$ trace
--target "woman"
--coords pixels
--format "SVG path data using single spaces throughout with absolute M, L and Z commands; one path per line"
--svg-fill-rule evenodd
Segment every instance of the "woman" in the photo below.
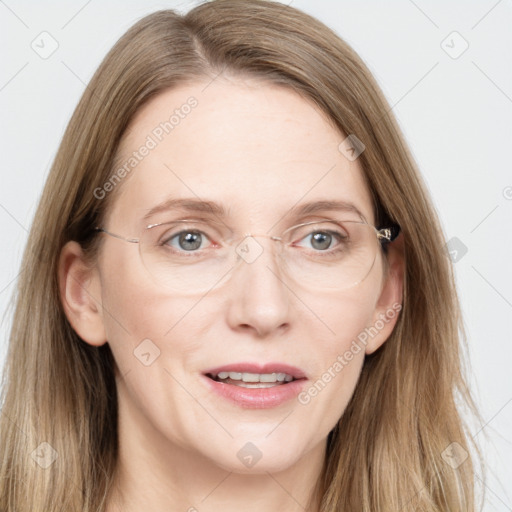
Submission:
M 70 122 L 43 193 L 24 255 L 3 388 L 0 510 L 11 511 L 253 510 L 364 511 L 430 511 L 475 510 L 472 456 L 455 400 L 458 395 L 473 409 L 462 373 L 459 351 L 459 310 L 449 261 L 443 253 L 443 236 L 434 210 L 389 107 L 371 74 L 353 50 L 327 27 L 299 10 L 268 1 L 214 0 L 182 16 L 165 10 L 142 19 L 117 42 L 93 77 Z

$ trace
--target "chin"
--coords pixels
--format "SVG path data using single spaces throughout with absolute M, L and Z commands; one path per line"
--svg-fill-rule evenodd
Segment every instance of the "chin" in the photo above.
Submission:
M 258 474 L 277 473 L 286 470 L 298 462 L 298 454 L 304 451 L 294 446 L 288 446 L 285 452 L 282 446 L 275 446 L 265 443 L 263 438 L 259 445 L 257 440 L 253 442 L 234 443 L 219 456 L 212 459 L 216 465 L 226 471 L 241 474 Z

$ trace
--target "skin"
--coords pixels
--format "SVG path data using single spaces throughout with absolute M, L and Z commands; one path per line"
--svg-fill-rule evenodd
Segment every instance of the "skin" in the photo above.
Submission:
M 120 456 L 116 490 L 110 498 L 107 511 L 172 510 L 226 511 L 301 510 L 311 498 L 311 510 L 318 510 L 318 497 L 311 493 L 324 461 L 327 435 L 340 419 L 357 383 L 365 355 L 374 352 L 388 339 L 398 316 L 386 319 L 385 325 L 322 390 L 305 405 L 294 399 L 274 408 L 250 409 L 237 406 L 207 389 L 199 375 L 208 368 L 241 361 L 283 362 L 302 368 L 312 385 L 350 346 L 354 338 L 402 300 L 403 257 L 396 242 L 389 247 L 387 274 L 381 252 L 368 276 L 357 286 L 335 293 L 282 284 L 270 240 L 258 239 L 264 250 L 255 263 L 239 266 L 222 288 L 198 297 L 170 294 L 149 277 L 139 257 L 138 246 L 102 234 L 104 240 L 97 264 L 92 268 L 85 266 L 79 244 L 70 241 L 62 250 L 59 273 L 63 306 L 70 323 L 84 341 L 96 347 L 108 342 L 115 356 L 119 411 Z M 351 162 L 337 149 L 344 137 L 315 106 L 287 88 L 242 79 L 221 77 L 205 88 L 207 82 L 187 85 L 160 94 L 139 111 L 120 147 L 121 162 L 144 143 L 148 134 L 193 94 L 200 104 L 124 179 L 103 227 L 126 237 L 138 237 L 142 215 L 167 197 L 200 197 L 230 206 L 232 215 L 224 221 L 239 233 L 265 233 L 272 227 L 276 233 L 292 224 L 285 214 L 297 203 L 327 198 L 353 202 L 371 224 L 375 223 L 371 201 L 358 160 Z M 148 367 L 134 356 L 135 347 L 148 338 L 160 349 L 160 356 Z M 244 467 L 236 454 L 248 442 L 255 444 L 263 456 L 252 468 Z

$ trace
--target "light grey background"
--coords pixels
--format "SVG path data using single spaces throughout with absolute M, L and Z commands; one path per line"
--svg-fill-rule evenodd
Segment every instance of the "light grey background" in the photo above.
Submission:
M 512 7 L 510 0 L 454 1 L 396 0 L 392 2 L 341 0 L 294 0 L 291 4 L 321 19 L 352 45 L 371 69 L 393 108 L 435 201 L 447 236 L 457 260 L 455 267 L 469 338 L 473 392 L 480 406 L 485 423 L 473 427 L 471 433 L 484 447 L 490 476 L 487 483 L 485 511 L 512 511 L 512 386 L 511 371 L 512 267 L 511 263 L 512 203 L 512 176 L 509 153 L 512 144 Z M 199 2 L 125 0 L 66 2 L 0 0 L 0 46 L 2 54 L 0 73 L 1 151 L 0 222 L 2 237 L 0 253 L 0 311 L 3 321 L 0 327 L 0 365 L 4 360 L 12 315 L 8 305 L 18 275 L 20 259 L 40 194 L 66 125 L 89 79 L 110 47 L 137 19 L 158 9 L 175 8 L 184 12 Z M 59 47 L 50 55 L 43 54 L 52 50 L 52 44 Z

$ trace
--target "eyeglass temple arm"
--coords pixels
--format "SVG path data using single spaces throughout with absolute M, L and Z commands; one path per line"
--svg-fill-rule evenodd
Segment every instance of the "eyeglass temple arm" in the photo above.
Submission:
M 95 227 L 93 231 L 103 232 L 109 235 L 122 240 L 132 243 L 138 243 L 140 239 L 129 239 L 113 233 L 103 228 L 99 227 Z

